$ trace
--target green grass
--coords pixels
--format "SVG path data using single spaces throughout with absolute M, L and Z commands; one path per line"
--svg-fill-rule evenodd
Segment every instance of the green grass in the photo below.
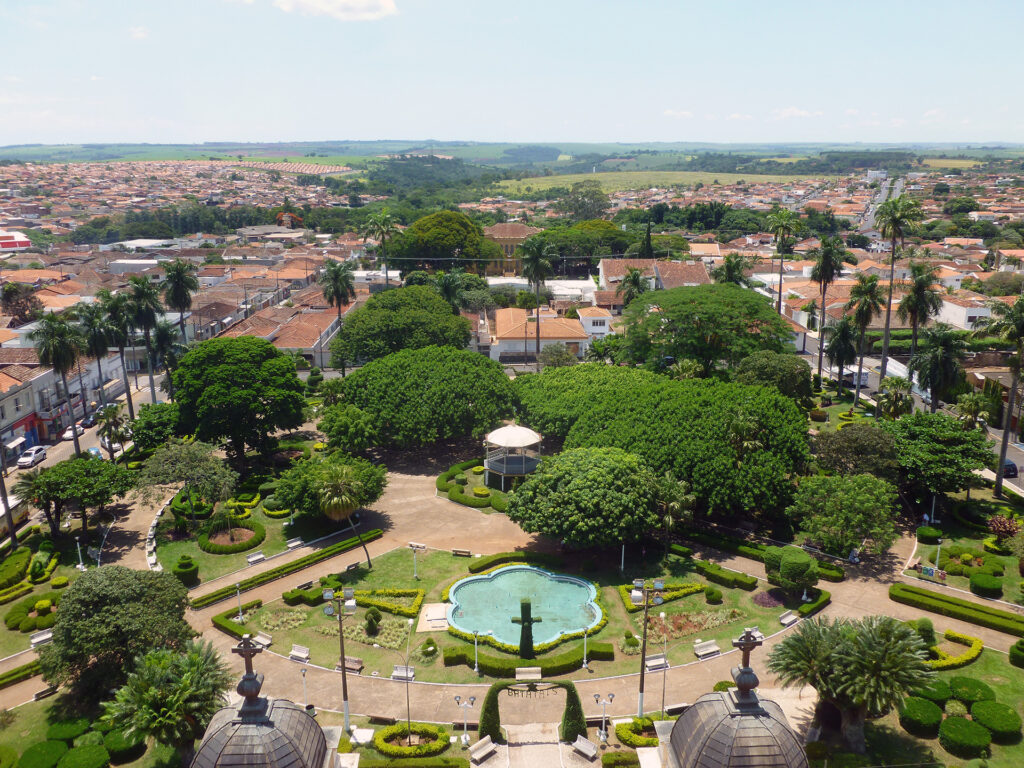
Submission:
M 467 483 L 463 491 L 468 496 L 473 496 L 473 490 L 476 486 L 486 487 L 485 481 L 486 473 L 476 474 L 471 469 L 464 472 L 467 478 Z M 490 488 L 491 498 L 497 497 L 507 501 L 507 494 L 495 488 Z M 477 508 L 482 513 L 489 514 L 495 511 L 490 505 L 489 507 Z M 448 494 L 445 492 L 437 492 L 441 496 L 447 498 Z M 509 487 L 511 487 L 511 482 L 508 483 Z
M 810 422 L 810 426 L 820 432 L 836 430 L 844 421 L 839 415 L 849 412 L 854 398 L 853 394 L 844 389 L 842 396 L 836 395 L 835 390 L 830 388 L 826 390 L 826 394 L 832 397 L 832 405 L 820 409 L 825 411 L 828 415 L 828 420 L 824 422 Z M 871 418 L 872 414 L 862 404 L 865 391 L 862 387 L 862 397 L 861 402 L 854 410 L 854 414 L 860 419 Z
M 685 171 L 624 171 L 620 172 L 602 172 L 595 174 L 570 174 L 525 178 L 521 180 L 507 180 L 499 183 L 499 187 L 514 195 L 526 191 L 544 190 L 553 187 L 568 187 L 577 182 L 588 180 L 597 180 L 606 193 L 660 186 L 693 185 L 699 183 L 710 185 L 717 183 L 728 185 L 743 181 L 747 183 L 784 183 L 809 178 L 801 175 L 776 175 L 720 173 Z

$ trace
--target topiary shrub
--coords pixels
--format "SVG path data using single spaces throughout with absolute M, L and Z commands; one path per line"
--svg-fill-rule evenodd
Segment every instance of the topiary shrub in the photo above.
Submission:
M 464 473 L 460 473 L 455 475 L 453 479 L 455 484 L 465 486 L 468 482 L 468 478 Z
M 35 612 L 40 615 L 49 613 L 51 609 L 52 605 L 51 600 L 41 599 L 36 602 L 34 606 Z
M 373 740 L 374 748 L 384 756 L 393 758 L 410 757 L 428 757 L 440 754 L 446 750 L 450 745 L 448 732 L 443 727 L 419 723 L 411 723 L 411 729 L 412 733 L 429 739 L 411 747 L 404 744 L 392 744 L 392 740 L 408 736 L 409 730 L 407 723 L 403 722 L 380 729 L 374 735 Z
M 953 676 L 948 681 L 952 697 L 968 705 L 985 700 L 995 700 L 995 694 L 992 688 L 982 681 L 963 676 Z
M 473 489 L 473 496 L 480 498 L 489 498 L 491 495 L 491 490 L 485 486 L 475 486 Z
M 1022 725 L 1021 717 L 1013 708 L 1005 704 L 993 701 L 978 701 L 970 709 L 972 720 L 987 729 L 992 735 L 993 740 L 999 743 L 1013 742 L 1019 738 Z
M 178 561 L 172 568 L 173 575 L 181 581 L 184 586 L 189 587 L 196 586 L 199 582 L 198 572 L 199 568 L 198 563 L 195 562 L 190 555 L 184 554 L 179 557 Z
M 942 531 L 931 526 L 921 526 L 916 529 L 916 535 L 919 542 L 925 544 L 936 544 L 942 535 Z
M 46 732 L 46 736 L 48 740 L 70 741 L 89 730 L 91 724 L 89 720 L 83 717 L 71 720 L 57 722 L 49 726 Z
M 921 738 L 933 738 L 937 735 L 940 724 L 943 719 L 943 712 L 937 704 L 924 698 L 914 697 L 907 697 L 899 713 L 899 721 L 902 727 L 910 733 Z
M 929 700 L 941 707 L 951 698 L 951 692 L 948 684 L 940 678 L 936 678 L 927 686 L 916 690 L 912 692 L 913 696 Z
M 97 745 L 104 745 L 104 734 L 97 731 L 91 730 L 74 739 L 73 744 L 74 747 Z
M 60 759 L 57 764 L 57 768 L 106 768 L 110 763 L 110 757 L 106 749 L 101 745 L 89 745 L 87 746 L 75 747 L 67 751 Z
M 68 585 L 69 581 L 67 577 L 63 576 L 58 576 L 51 579 L 51 586 L 55 589 L 63 589 Z
M 62 741 L 43 741 L 29 747 L 21 756 L 18 762 L 18 768 L 54 768 L 62 757 L 68 750 L 67 744 Z
M 52 628 L 56 622 L 56 613 L 49 613 L 47 614 L 36 618 L 35 625 L 36 630 L 44 630 Z
M 995 576 L 984 573 L 976 573 L 970 577 L 970 591 L 980 596 L 997 599 L 1002 597 L 1002 580 Z
M 1024 638 L 1017 641 L 1009 650 L 1009 660 L 1012 665 L 1024 668 Z
M 139 758 L 146 750 L 146 743 L 143 739 L 128 740 L 121 730 L 112 730 L 104 736 L 104 745 L 110 756 L 110 761 L 114 764 L 131 762 Z
M 562 742 L 573 743 L 579 735 L 586 738 L 587 732 L 586 721 L 578 692 L 574 684 L 568 683 L 566 687 L 566 702 L 560 727 L 559 735 Z
M 937 642 L 932 621 L 926 617 L 922 617 L 916 621 L 916 629 L 921 639 L 927 647 L 935 646 Z
M 945 713 L 950 717 L 966 717 L 968 714 L 968 709 L 966 705 L 954 699 L 947 702 L 945 706 Z
M 646 718 L 634 718 L 629 722 L 620 723 L 615 726 L 615 736 L 623 744 L 633 748 L 657 746 L 659 742 L 657 737 L 650 737 L 641 735 L 643 730 L 648 729 L 652 726 L 652 720 Z
M 704 591 L 706 602 L 709 604 L 721 604 L 723 597 L 721 590 L 711 586 L 707 586 Z
M 986 728 L 972 721 L 958 717 L 944 719 L 939 728 L 939 743 L 948 752 L 958 757 L 965 758 L 988 757 L 988 748 L 991 742 L 991 734 Z
M 812 421 L 819 423 L 827 421 L 828 415 L 826 411 L 819 409 L 813 409 L 809 412 L 809 416 Z

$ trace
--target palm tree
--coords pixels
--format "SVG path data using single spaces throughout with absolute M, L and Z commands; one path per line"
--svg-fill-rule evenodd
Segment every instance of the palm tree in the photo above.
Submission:
M 155 284 L 145 277 L 137 276 L 129 278 L 129 303 L 132 325 L 136 328 L 142 330 L 148 363 L 147 367 L 152 403 L 157 403 L 153 367 L 152 330 L 156 325 L 158 316 L 163 310 L 160 300 L 159 290 Z
M 459 267 L 447 271 L 443 271 L 436 274 L 433 281 L 434 287 L 445 301 L 449 303 L 454 314 L 458 314 L 463 292 L 465 271 Z
M 84 340 L 86 352 L 96 359 L 100 383 L 99 390 L 102 405 L 106 405 L 104 385 L 105 379 L 102 368 L 102 360 L 108 355 L 112 329 L 102 304 L 93 304 L 79 304 L 74 308 L 79 330 Z
M 912 329 L 911 358 L 916 354 L 917 348 L 919 326 L 927 322 L 929 318 L 937 314 L 942 309 L 942 300 L 940 292 L 934 288 L 938 278 L 938 268 L 930 264 L 911 261 L 909 265 L 910 275 L 905 282 L 906 290 L 897 308 L 897 314 L 901 321 L 905 321 L 909 318 Z
M 877 275 L 867 275 L 862 273 L 857 276 L 857 283 L 851 288 L 850 297 L 844 309 L 852 311 L 853 320 L 858 332 L 858 346 L 859 360 L 854 399 L 850 409 L 851 414 L 858 403 L 865 352 L 865 341 L 866 331 L 871 322 L 881 313 L 883 299 Z
M 616 295 L 622 299 L 623 306 L 627 306 L 634 300 L 641 295 L 647 292 L 650 288 L 648 280 L 644 275 L 642 269 L 636 268 L 628 268 L 626 273 L 621 280 L 616 290 Z
M 918 202 L 903 195 L 883 202 L 878 208 L 875 218 L 875 223 L 883 237 L 890 239 L 891 245 L 889 287 L 883 334 L 883 345 L 880 372 L 880 378 L 885 378 L 887 369 L 890 327 L 891 321 L 891 307 L 893 295 L 895 260 L 898 244 L 902 248 L 905 238 L 916 222 L 923 218 L 923 213 Z
M 112 294 L 108 289 L 100 289 L 97 293 L 97 299 L 106 316 L 109 332 L 110 342 L 117 347 L 120 359 L 122 373 L 130 421 L 134 421 L 135 415 L 125 357 L 125 349 L 130 340 L 132 331 L 128 294 Z
M 811 685 L 816 690 L 820 701 L 832 704 L 840 711 L 842 733 L 848 749 L 857 753 L 865 752 L 864 724 L 867 716 L 883 714 L 898 706 L 909 693 L 927 685 L 935 678 L 935 672 L 927 663 L 927 651 L 917 631 L 903 622 L 885 616 L 869 616 L 859 620 L 837 619 L 834 623 L 825 618 L 802 621 L 796 631 L 776 646 L 769 655 L 768 668 L 779 680 L 783 687 Z
M 535 354 L 539 356 L 541 335 L 539 322 L 540 294 L 543 281 L 553 274 L 552 257 L 556 252 L 553 246 L 544 244 L 539 238 L 531 237 L 524 241 L 519 247 L 523 273 L 524 277 L 534 286 L 537 303 L 535 310 L 536 330 L 536 345 Z
M 767 230 L 774 234 L 776 241 L 776 250 L 780 260 L 779 279 L 778 314 L 782 314 L 783 286 L 783 277 L 784 255 L 787 251 L 787 239 L 803 231 L 804 225 L 798 214 L 788 209 L 780 208 L 775 210 L 766 217 Z
M 813 250 L 809 255 L 816 259 L 810 278 L 820 286 L 819 324 L 818 363 L 817 367 L 818 379 L 821 380 L 823 368 L 823 329 L 825 328 L 827 303 L 826 297 L 827 289 L 841 274 L 843 264 L 849 257 L 841 237 L 827 237 L 822 240 L 821 247 Z
M 118 402 L 107 406 L 100 410 L 97 418 L 99 426 L 97 431 L 100 437 L 105 439 L 107 449 L 111 461 L 115 461 L 114 450 L 114 444 L 119 442 L 122 446 L 122 452 L 129 435 L 125 418 L 122 412 L 122 407 Z
M 34 345 L 41 363 L 51 367 L 60 377 L 65 397 L 65 404 L 68 411 L 76 456 L 82 455 L 75 422 L 66 375 L 75 368 L 84 349 L 84 341 L 78 329 L 65 317 L 49 313 L 41 317 L 36 328 L 27 335 Z
M 824 330 L 827 337 L 825 345 L 825 356 L 829 359 L 830 366 L 838 368 L 837 394 L 842 395 L 844 369 L 856 360 L 856 329 L 852 319 L 848 316 L 844 316 L 835 324 Z
M 1016 357 L 1011 363 L 1011 385 L 1002 426 L 1003 430 L 1000 449 L 999 463 L 996 469 L 996 482 L 994 488 L 994 496 L 1002 497 L 1003 473 L 1005 464 L 1015 398 L 1019 382 L 1021 361 L 1024 357 L 1024 297 L 1020 297 L 1011 305 L 994 299 L 990 303 L 990 317 L 979 320 L 976 335 L 994 336 L 1012 344 L 1016 349 Z
M 981 429 L 984 434 L 988 432 L 987 422 L 992 418 L 988 409 L 989 403 L 988 399 L 982 392 L 970 392 L 959 396 L 953 408 L 959 421 L 963 424 L 965 430 Z
M 364 550 L 368 564 L 372 569 L 372 562 L 366 545 L 352 521 L 352 515 L 361 505 L 362 484 L 351 465 L 333 463 L 323 465 L 320 475 L 319 501 L 321 510 L 325 516 L 332 520 L 339 521 L 348 520 Z
M 703 371 L 703 366 L 696 360 L 687 358 L 677 361 L 669 366 L 667 372 L 672 379 L 679 380 L 688 380 L 702 377 Z
M 669 472 L 655 480 L 655 495 L 660 518 L 665 534 L 665 545 L 667 550 L 669 546 L 671 533 L 677 524 L 687 522 L 692 516 L 696 498 L 687 482 L 679 480 Z
M 60 532 L 61 508 L 55 508 L 48 494 L 45 493 L 46 488 L 43 470 L 37 468 L 24 471 L 20 473 L 12 489 L 15 496 L 43 512 L 45 518 L 50 529 L 51 539 L 56 539 Z
M 759 437 L 761 427 L 755 418 L 742 411 L 737 411 L 727 425 L 727 439 L 735 453 L 737 466 L 741 465 L 749 453 L 760 450 L 764 447 Z
M 166 320 L 159 320 L 154 329 L 153 336 L 154 355 L 157 365 L 163 367 L 167 376 L 168 391 L 170 399 L 174 401 L 174 390 L 172 372 L 186 347 L 182 342 L 177 329 L 174 324 Z
M 917 375 L 919 383 L 930 391 L 931 397 L 930 411 L 935 414 L 938 407 L 939 395 L 958 382 L 963 372 L 962 364 L 967 352 L 967 343 L 961 334 L 945 323 L 937 323 L 932 327 L 926 329 L 920 349 L 910 360 L 908 369 Z
M 912 384 L 910 380 L 900 377 L 889 376 L 881 382 L 880 393 L 877 398 L 877 406 L 880 413 L 893 419 L 913 412 L 914 404 L 912 394 Z
M 362 235 L 376 240 L 380 243 L 380 247 L 385 274 L 385 288 L 389 287 L 389 278 L 386 248 L 387 240 L 394 237 L 399 231 L 396 219 L 390 214 L 387 208 L 383 208 L 380 212 L 368 216 L 362 230 Z
M 715 283 L 730 283 L 744 287 L 750 287 L 752 281 L 745 273 L 753 267 L 753 258 L 737 253 L 730 253 L 725 255 L 722 263 L 711 271 L 711 276 Z
M 342 307 L 355 297 L 354 275 L 352 263 L 340 262 L 333 260 L 328 260 L 318 280 L 323 295 L 329 306 L 336 306 L 338 321 L 340 325 Z
M 174 261 L 162 265 L 165 275 L 163 286 L 164 301 L 167 307 L 179 313 L 179 323 L 182 340 L 187 339 L 184 315 L 192 306 L 192 295 L 199 291 L 200 285 L 196 274 L 196 266 L 177 257 Z

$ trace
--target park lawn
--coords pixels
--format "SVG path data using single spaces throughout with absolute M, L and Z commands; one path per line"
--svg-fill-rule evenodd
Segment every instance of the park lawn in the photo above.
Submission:
M 512 194 L 519 194 L 529 188 L 534 191 L 558 187 L 570 187 L 577 182 L 592 180 L 598 181 L 606 193 L 654 187 L 693 185 L 699 183 L 706 185 L 720 184 L 729 185 L 743 181 L 749 183 L 782 183 L 811 178 L 804 175 L 780 175 L 702 172 L 696 171 L 613 171 L 609 172 L 578 174 L 568 174 L 500 181 L 498 186 Z
M 836 394 L 834 389 L 828 388 L 826 394 L 832 396 L 832 405 L 819 409 L 825 411 L 828 417 L 826 422 L 810 422 L 811 427 L 820 431 L 833 431 L 848 420 L 840 419 L 840 414 L 845 414 L 850 411 L 853 400 L 853 394 L 844 389 L 841 396 Z M 862 399 L 854 410 L 854 422 L 873 417 L 873 412 L 863 406 L 864 389 L 862 387 Z M 816 399 L 820 402 L 820 396 L 815 396 Z
M 464 473 L 467 478 L 467 483 L 463 492 L 468 496 L 473 496 L 475 487 L 486 487 L 485 481 L 486 473 L 477 474 L 470 470 Z M 492 499 L 496 497 L 507 502 L 507 494 L 495 488 L 489 488 Z M 476 509 L 485 514 L 492 514 L 495 510 L 490 506 Z M 439 495 L 448 498 L 448 492 L 437 491 Z

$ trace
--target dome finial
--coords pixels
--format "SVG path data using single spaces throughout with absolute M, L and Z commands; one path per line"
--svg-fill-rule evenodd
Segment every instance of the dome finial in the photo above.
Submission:
M 264 649 L 253 642 L 250 634 L 245 634 L 240 642 L 236 647 L 232 648 L 232 652 L 238 654 L 244 659 L 245 673 L 235 689 L 245 700 L 243 710 L 259 707 L 258 702 L 264 675 L 255 673 L 253 667 L 252 659 Z
M 733 641 L 732 645 L 742 651 L 742 664 L 731 671 L 738 690 L 736 696 L 737 701 L 746 702 L 754 699 L 753 691 L 757 688 L 759 681 L 750 664 L 750 655 L 753 650 L 762 645 L 763 639 L 755 633 L 755 629 L 747 627 L 741 636 Z

